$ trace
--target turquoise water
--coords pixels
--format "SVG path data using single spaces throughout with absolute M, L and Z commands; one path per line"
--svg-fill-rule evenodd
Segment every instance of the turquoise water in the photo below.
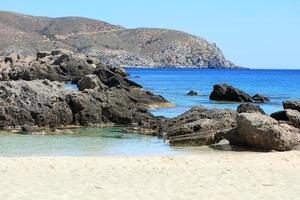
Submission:
M 161 139 L 155 137 L 139 135 L 140 134 L 126 134 L 122 128 L 80 128 L 78 129 L 72 129 L 73 133 L 66 135 L 23 135 L 0 132 L 0 156 L 104 156 L 111 155 L 115 156 L 126 155 L 172 155 L 193 154 L 208 151 L 212 151 L 207 147 L 171 147 Z
M 230 108 L 235 109 L 239 105 L 235 103 L 214 102 L 209 100 L 209 95 L 211 92 L 214 84 L 223 83 L 228 83 L 252 95 L 259 93 L 271 98 L 271 103 L 258 104 L 269 114 L 282 109 L 282 101 L 290 99 L 300 99 L 300 95 L 299 91 L 300 87 L 300 70 L 227 70 L 193 69 L 136 69 L 128 68 L 127 70 L 131 75 L 131 79 L 157 94 L 161 94 L 171 102 L 176 103 L 176 108 L 159 109 L 152 112 L 156 115 L 163 115 L 168 117 L 172 117 L 182 113 L 193 106 L 202 105 L 211 108 Z M 189 90 L 194 90 L 202 94 L 201 96 L 192 97 L 185 95 Z

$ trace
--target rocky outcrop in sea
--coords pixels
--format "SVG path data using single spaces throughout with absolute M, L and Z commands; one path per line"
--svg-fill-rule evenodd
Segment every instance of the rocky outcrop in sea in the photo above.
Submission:
M 232 86 L 227 84 L 217 84 L 213 86 L 213 90 L 209 97 L 210 100 L 219 101 L 239 102 L 251 102 L 262 103 L 271 101 L 266 97 L 262 95 L 258 94 L 251 96 L 243 91 Z

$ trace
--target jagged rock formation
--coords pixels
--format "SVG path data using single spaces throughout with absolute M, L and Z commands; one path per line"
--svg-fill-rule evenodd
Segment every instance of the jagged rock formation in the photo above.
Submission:
M 20 55 L 34 55 L 39 51 L 48 51 L 54 49 L 64 49 L 79 53 L 83 53 L 99 58 L 102 64 L 107 64 L 121 66 L 169 67 L 171 66 L 180 67 L 219 68 L 232 68 L 235 66 L 230 61 L 226 60 L 220 49 L 214 44 L 207 41 L 202 38 L 178 31 L 162 29 L 141 28 L 133 29 L 128 29 L 103 22 L 103 21 L 77 17 L 63 17 L 59 18 L 37 17 L 8 12 L 0 12 L 0 55 L 7 56 L 13 53 Z
M 48 127 L 62 127 L 72 125 L 81 125 L 86 126 L 112 123 L 124 125 L 143 124 L 144 129 L 155 129 L 159 127 L 157 119 L 147 110 L 148 106 L 156 105 L 168 104 L 168 101 L 162 97 L 145 90 L 139 85 L 134 82 L 127 79 L 124 72 L 111 67 L 100 64 L 90 58 L 80 54 L 58 52 L 54 51 L 51 52 L 41 52 L 37 54 L 36 58 L 30 57 L 27 59 L 13 58 L 8 62 L 3 61 L 6 66 L 0 68 L 0 75 L 1 79 L 0 84 L 0 129 L 13 129 L 23 126 L 23 129 L 29 131 L 31 126 Z M 64 87 L 63 81 L 72 81 L 78 84 L 80 91 L 73 91 Z

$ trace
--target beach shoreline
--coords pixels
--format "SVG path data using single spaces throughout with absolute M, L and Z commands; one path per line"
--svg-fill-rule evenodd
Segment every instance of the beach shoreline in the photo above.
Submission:
M 171 156 L 112 156 L 88 157 L 0 157 L 0 199 L 12 200 L 17 199 L 113 199 L 221 199 L 296 199 L 300 196 L 300 184 L 300 151 L 259 153 L 255 152 L 241 152 L 219 151 L 221 152 L 205 153 L 197 155 Z

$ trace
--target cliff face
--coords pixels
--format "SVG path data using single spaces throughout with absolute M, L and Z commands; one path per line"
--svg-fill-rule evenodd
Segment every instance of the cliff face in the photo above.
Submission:
M 7 12 L 0 12 L 0 55 L 7 55 L 15 52 L 28 55 L 35 54 L 39 51 L 48 51 L 54 49 L 65 49 L 98 57 L 105 64 L 125 66 L 166 67 L 184 67 L 215 68 L 233 68 L 234 66 L 230 61 L 226 60 L 220 49 L 214 44 L 210 43 L 202 38 L 178 31 L 163 29 L 140 28 L 134 29 L 128 29 L 97 20 L 77 17 L 47 18 L 49 17 L 37 17 Z

